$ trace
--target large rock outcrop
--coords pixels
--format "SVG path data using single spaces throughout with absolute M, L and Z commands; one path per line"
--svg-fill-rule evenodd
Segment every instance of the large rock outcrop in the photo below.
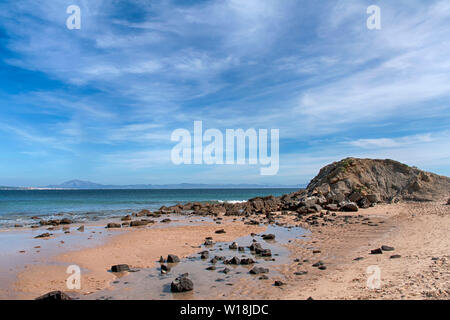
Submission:
M 343 195 L 352 201 L 358 202 L 362 197 L 369 198 L 370 202 L 379 201 L 388 202 L 405 200 L 408 201 L 428 201 L 439 200 L 448 196 L 450 191 L 450 178 L 427 172 L 409 166 L 393 160 L 362 159 L 354 158 L 348 158 L 333 163 L 322 168 L 319 173 L 308 185 L 306 191 L 310 194 L 319 194 L 329 198 L 335 197 L 339 195 Z

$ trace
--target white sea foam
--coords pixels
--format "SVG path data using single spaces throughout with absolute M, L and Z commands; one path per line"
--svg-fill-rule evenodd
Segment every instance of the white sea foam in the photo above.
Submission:
M 216 200 L 220 203 L 228 203 L 232 204 L 243 203 L 247 202 L 247 200 Z

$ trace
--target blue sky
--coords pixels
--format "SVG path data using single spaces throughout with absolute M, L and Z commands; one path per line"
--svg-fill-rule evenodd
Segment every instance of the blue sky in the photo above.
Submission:
M 111 184 L 152 183 L 247 183 L 300 184 L 308 182 L 324 164 L 349 156 L 394 159 L 440 174 L 450 175 L 450 2 L 405 0 L 389 1 L 214 0 L 108 1 L 59 0 L 45 1 L 3 0 L 0 5 L 0 185 L 42 185 L 58 183 L 75 178 Z M 192 130 L 194 120 L 202 120 L 205 128 L 231 129 L 276 128 L 280 130 L 280 170 L 276 176 L 260 176 L 260 165 L 173 165 L 170 160 L 171 134 L 177 127 Z M 66 8 L 73 3 L 81 8 L 82 30 L 68 30 L 65 25 L 67 17 Z M 382 30 L 367 30 L 367 7 L 373 3 L 381 7 Z

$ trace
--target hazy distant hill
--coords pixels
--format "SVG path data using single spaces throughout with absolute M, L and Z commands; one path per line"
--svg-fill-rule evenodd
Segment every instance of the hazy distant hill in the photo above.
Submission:
M 226 189 L 231 188 L 241 188 L 239 189 L 248 188 L 301 188 L 305 186 L 299 185 L 270 185 L 248 184 L 191 184 L 187 183 L 175 184 L 155 185 L 151 184 L 122 185 L 105 185 L 92 182 L 88 181 L 76 180 L 71 180 L 58 185 L 49 185 L 44 188 L 61 189 L 205 189 L 222 188 Z

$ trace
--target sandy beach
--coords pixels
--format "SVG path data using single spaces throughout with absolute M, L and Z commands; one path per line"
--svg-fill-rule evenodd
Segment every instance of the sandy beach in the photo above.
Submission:
M 340 212 L 334 213 L 323 211 L 318 225 L 311 226 L 304 222 L 309 215 L 299 219 L 296 214 L 276 213 L 272 223 L 283 228 L 298 226 L 311 231 L 306 235 L 292 239 L 280 246 L 288 249 L 286 257 L 277 257 L 270 267 L 270 272 L 265 280 L 249 275 L 246 269 L 232 269 L 232 273 L 239 273 L 239 278 L 229 278 L 226 295 L 207 295 L 211 299 L 330 299 L 448 299 L 450 295 L 450 206 L 445 204 L 446 200 L 441 201 L 382 204 L 353 213 Z M 108 271 L 112 265 L 125 263 L 133 268 L 142 269 L 139 274 L 158 267 L 159 257 L 174 254 L 184 259 L 199 252 L 206 237 L 212 237 L 215 242 L 228 244 L 238 238 L 252 234 L 264 234 L 268 226 L 267 218 L 255 215 L 240 219 L 225 216 L 218 224 L 210 219 L 196 217 L 194 222 L 185 221 L 177 225 L 176 220 L 162 227 L 156 226 L 115 230 L 103 229 L 104 233 L 94 245 L 86 243 L 84 248 L 72 249 L 71 245 L 56 254 L 49 254 L 35 263 L 31 261 L 11 275 L 11 286 L 0 289 L 1 299 L 31 299 L 53 290 L 70 291 L 66 289 L 67 266 L 75 264 L 82 268 L 82 289 L 75 292 L 81 299 L 103 292 L 114 292 L 114 282 L 119 279 L 124 280 L 134 275 L 115 274 Z M 370 276 L 367 272 L 368 266 L 376 266 L 380 271 L 380 288 L 371 289 L 366 285 Z M 371 250 L 384 246 L 393 247 L 393 251 L 370 255 Z M 36 252 L 16 253 L 25 260 Z M 65 241 L 73 234 L 58 235 L 58 242 Z M 326 268 L 320 269 L 312 265 L 320 261 Z M 93 235 L 87 226 L 84 234 L 86 238 Z M 261 225 L 244 223 L 257 219 Z M 227 233 L 217 234 L 218 229 L 224 229 Z M 282 281 L 282 285 L 274 286 L 276 280 Z M 199 267 L 199 273 L 208 272 Z M 264 260 L 257 265 L 265 266 Z M 392 258 L 393 254 L 401 257 Z

